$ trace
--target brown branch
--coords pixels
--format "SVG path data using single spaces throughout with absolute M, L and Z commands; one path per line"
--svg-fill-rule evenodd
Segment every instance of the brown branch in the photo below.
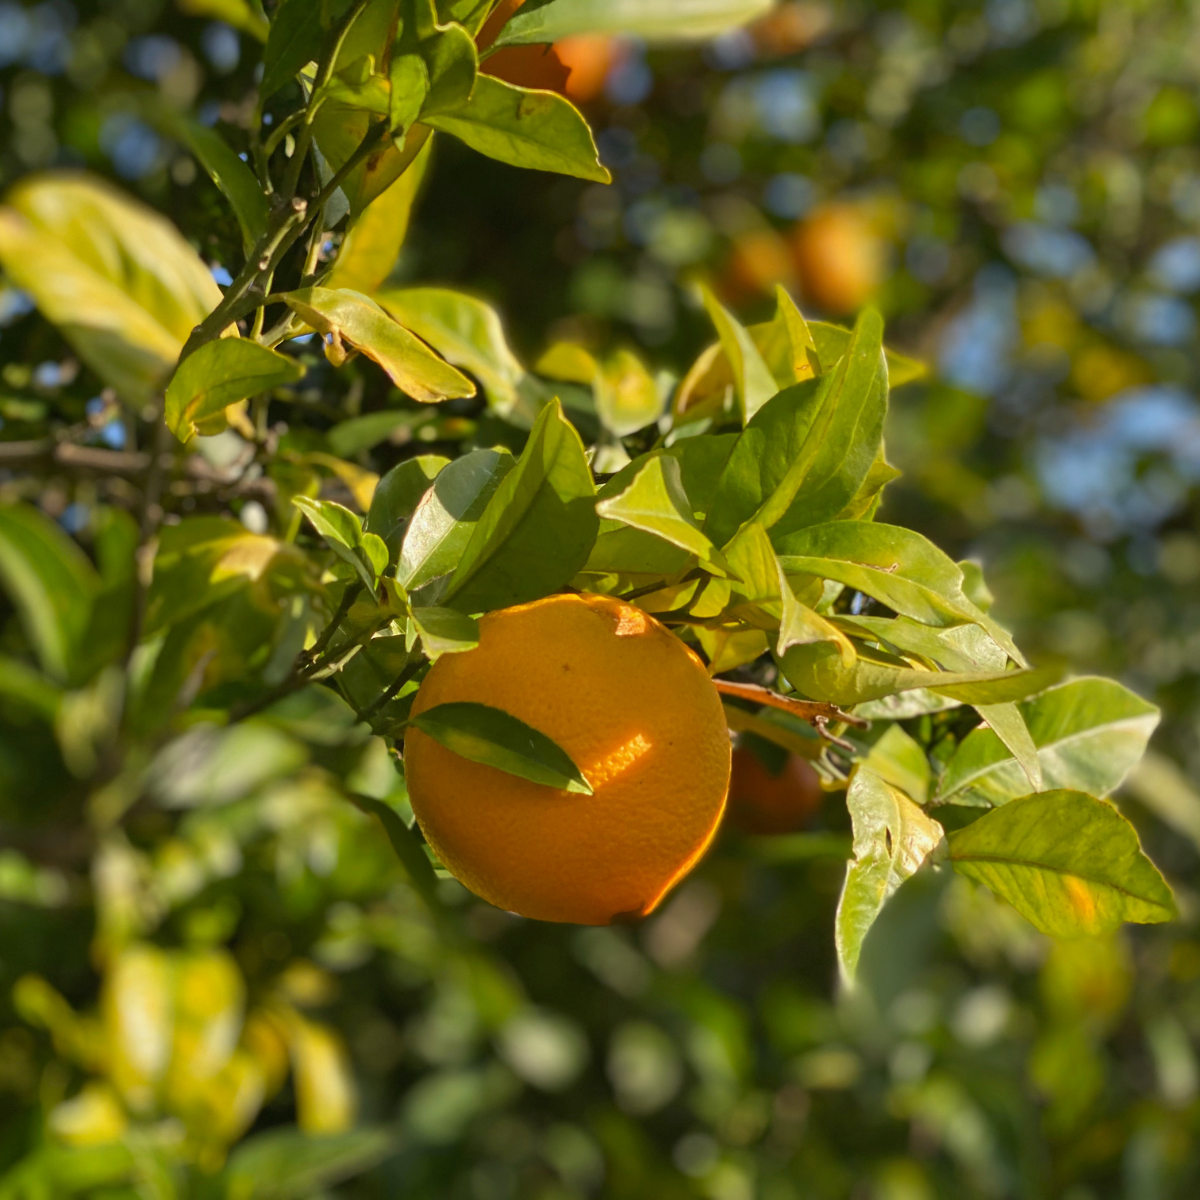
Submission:
M 713 683 L 718 692 L 736 698 L 779 709 L 811 723 L 819 730 L 828 722 L 839 722 L 863 728 L 869 727 L 869 721 L 844 712 L 836 706 L 828 703 L 796 699 L 782 695 L 759 685 L 714 679 Z
M 151 465 L 151 455 L 142 452 L 110 450 L 98 447 L 83 446 L 68 442 L 58 442 L 48 439 L 0 442 L 0 469 L 29 468 L 43 466 L 58 466 L 66 469 L 118 475 L 136 475 L 147 471 Z

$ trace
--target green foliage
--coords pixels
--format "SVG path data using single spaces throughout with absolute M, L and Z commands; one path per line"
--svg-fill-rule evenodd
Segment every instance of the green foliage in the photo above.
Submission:
M 244 63 L 215 126 L 184 88 L 156 119 L 204 168 L 210 213 L 181 208 L 177 224 L 88 174 L 31 173 L 8 189 L 0 215 L 0 267 L 31 301 L 29 364 L 74 351 L 84 365 L 78 397 L 6 366 L 0 406 L 0 822 L 17 833 L 0 857 L 0 915 L 34 913 L 54 961 L 19 950 L 2 981 L 23 1024 L 1 1044 L 0 1087 L 22 1088 L 36 1115 L 3 1139 L 0 1196 L 314 1197 L 368 1172 L 376 1190 L 453 1195 L 451 1160 L 476 1124 L 509 1111 L 523 1088 L 565 1095 L 587 1069 L 583 1022 L 611 1033 L 604 1071 L 616 1101 L 580 1091 L 536 1143 L 555 1179 L 536 1195 L 794 1195 L 783 1160 L 820 1195 L 933 1196 L 903 1165 L 861 1182 L 798 1134 L 822 1095 L 849 1091 L 881 1044 L 862 1031 L 875 1020 L 907 1036 L 889 1060 L 888 1119 L 936 1130 L 979 1178 L 999 1179 L 983 1119 L 956 1079 L 904 1059 L 921 1034 L 916 967 L 887 963 L 959 913 L 961 943 L 983 973 L 1040 945 L 1015 914 L 1054 938 L 1098 937 L 1176 916 L 1174 896 L 1111 795 L 1127 778 L 1195 839 L 1200 800 L 1157 759 L 1138 769 L 1160 711 L 1118 682 L 1026 662 L 974 562 L 958 563 L 881 502 L 897 475 L 883 444 L 891 390 L 921 377 L 925 366 L 884 346 L 884 318 L 868 306 L 851 328 L 806 318 L 782 286 L 770 320 L 743 323 L 727 289 L 698 285 L 711 340 L 680 378 L 581 320 L 509 336 L 485 271 L 463 291 L 424 276 L 469 274 L 406 236 L 441 134 L 497 162 L 603 185 L 611 179 L 587 120 L 565 96 L 488 75 L 492 52 L 589 33 L 687 41 L 732 30 L 769 7 L 759 0 L 529 0 L 488 45 L 489 0 L 277 4 L 189 1 L 179 7 L 266 37 L 257 90 Z M 478 646 L 481 615 L 570 588 L 613 595 L 652 613 L 707 660 L 741 750 L 798 754 L 822 780 L 820 830 L 727 843 L 639 934 L 590 929 L 560 943 L 471 901 L 429 855 L 407 801 L 401 752 L 407 730 L 584 803 L 592 788 L 560 746 L 503 711 L 467 702 L 410 713 L 431 661 Z M 1099 1096 L 1097 996 L 1123 969 L 1114 951 L 1082 1000 L 1046 966 L 1053 1019 L 1039 1035 L 1030 1069 L 1064 1129 Z M 799 940 L 844 981 L 837 1011 L 765 964 L 800 961 Z M 1186 94 L 1160 91 L 1143 116 L 1149 144 L 1180 146 L 1188 128 Z M 724 904 L 729 962 L 728 978 L 692 971 L 693 954 Z M 1152 1055 L 1181 1059 L 1188 1039 L 1166 1019 L 1149 1035 Z M 28 1026 L 39 1030 L 40 1075 L 21 1083 Z M 712 209 L 731 229 L 749 220 L 732 193 Z M 419 989 L 427 1007 L 400 1032 L 392 1017 Z M 695 1129 L 655 1113 L 686 1093 Z M 509 1176 L 476 1176 L 478 1194 L 516 1194 Z M 385 998 L 370 1005 L 337 994 L 343 977 Z M 486 212 L 480 178 L 463 173 L 462 194 Z M 835 915 L 829 886 L 849 853 Z M 231 266 L 222 292 L 205 259 Z M 571 1020 L 548 1010 L 571 994 Z M 529 336 L 550 347 L 525 361 Z

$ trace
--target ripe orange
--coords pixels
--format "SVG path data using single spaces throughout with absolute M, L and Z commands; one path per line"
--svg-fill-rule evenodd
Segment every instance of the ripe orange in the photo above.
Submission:
M 884 270 L 884 244 L 861 209 L 854 205 L 842 203 L 820 208 L 798 224 L 792 234 L 793 255 L 805 298 L 819 308 L 834 314 L 854 313 L 872 298 L 882 282 Z
M 405 739 L 406 770 L 412 807 L 428 841 L 448 869 L 469 889 L 499 907 L 541 920 L 597 925 L 645 916 L 696 863 L 712 840 L 722 814 L 729 782 L 731 749 L 721 701 L 697 656 L 644 611 L 611 598 L 594 595 L 557 595 L 483 616 L 477 649 L 440 657 L 424 680 L 413 706 L 414 716 L 447 701 L 473 701 L 505 710 L 557 742 L 578 765 L 595 792 L 590 796 L 554 789 L 460 757 L 411 725 Z
M 788 833 L 801 829 L 819 808 L 823 798 L 818 775 L 812 766 L 797 754 L 787 754 L 779 772 L 773 774 L 755 752 L 742 745 L 733 752 L 728 811 L 728 824 L 745 833 L 757 835 Z

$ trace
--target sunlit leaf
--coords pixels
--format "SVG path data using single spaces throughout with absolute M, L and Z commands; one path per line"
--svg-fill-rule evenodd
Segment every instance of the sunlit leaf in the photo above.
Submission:
M 768 11 L 774 0 L 528 0 L 506 25 L 496 42 L 498 46 L 556 41 L 581 34 L 610 33 L 667 42 L 709 39 L 750 22 Z
M 857 768 L 846 795 L 854 832 L 853 861 L 849 864 L 835 920 L 835 941 L 843 979 L 853 983 L 864 939 L 884 905 L 897 888 L 926 862 L 944 836 L 940 825 L 925 814 L 911 799 L 864 767 Z
M 472 702 L 449 702 L 428 709 L 410 719 L 410 725 L 460 756 L 549 787 L 586 795 L 592 795 L 592 787 L 565 751 L 548 737 L 503 710 Z
M 1083 676 L 1055 687 L 1019 705 L 1037 754 L 1046 787 L 1086 792 L 1103 797 L 1116 789 L 1141 756 L 1159 720 L 1160 710 L 1113 680 Z M 970 732 L 948 764 L 938 787 L 938 802 L 993 807 L 1026 793 L 1025 776 L 994 726 Z
M 398 387 L 415 400 L 427 402 L 474 395 L 475 389 L 471 382 L 390 317 L 378 304 L 362 294 L 344 289 L 310 288 L 285 294 L 283 300 L 309 325 L 330 339 L 325 353 L 338 366 L 350 348 L 358 350 L 381 365 Z
M 584 565 L 597 533 L 594 483 L 578 433 L 564 417 L 560 404 L 555 400 L 544 408 L 516 465 L 500 483 L 477 524 L 448 583 L 443 600 L 466 612 L 484 611 L 535 599 L 563 586 Z
M 142 404 L 165 383 L 191 330 L 222 300 L 220 291 L 198 255 L 167 220 L 100 181 L 83 174 L 46 174 L 27 177 L 9 191 L 0 210 L 0 262 L 8 278 L 32 297 L 45 317 L 60 329 L 90 368 L 129 399 Z
M 472 98 L 464 108 L 429 116 L 426 120 L 431 128 L 453 135 L 476 151 L 514 166 L 559 173 L 605 183 L 610 181 L 609 171 L 600 163 L 589 125 L 570 102 L 554 93 L 522 88 L 486 75 L 479 75 Z
M 418 504 L 440 471 L 450 465 L 450 460 L 438 455 L 422 455 L 398 464 L 381 478 L 376 488 L 363 526 L 365 530 L 379 535 L 388 547 L 390 560 L 396 561 L 405 530 Z
M 1177 913 L 1170 888 L 1141 849 L 1135 829 L 1111 804 L 1077 791 L 1057 790 L 1017 798 L 949 836 L 949 858 L 956 871 L 986 885 L 1044 933 L 1059 937 L 1090 935 L 1117 928 L 1124 922 L 1155 923 L 1169 920 Z
M 172 377 L 166 391 L 166 422 L 181 441 L 186 441 L 196 432 L 197 424 L 206 418 L 220 413 L 228 406 L 258 393 L 299 381 L 305 374 L 305 367 L 295 359 L 243 338 L 223 338 L 206 343 L 182 361 Z

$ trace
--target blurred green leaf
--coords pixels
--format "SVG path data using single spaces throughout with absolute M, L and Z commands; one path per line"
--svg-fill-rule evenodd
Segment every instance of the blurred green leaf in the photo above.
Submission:
M 16 504 L 0 508 L 0 580 L 19 614 L 29 642 L 45 672 L 60 683 L 74 678 L 85 648 L 81 642 L 88 625 L 95 596 L 100 590 L 100 579 L 82 551 L 53 521 L 29 505 Z
M 479 75 L 471 100 L 462 108 L 429 116 L 426 121 L 432 128 L 453 135 L 478 152 L 515 166 L 558 173 L 605 183 L 610 181 L 609 171 L 600 163 L 589 125 L 570 102 L 557 94 L 518 87 L 487 75 Z
M 748 23 L 770 10 L 773 0 L 530 0 L 508 21 L 496 42 L 497 46 L 553 42 L 580 34 L 609 33 L 640 37 L 655 41 L 706 40 Z
M 592 795 L 592 787 L 565 751 L 548 737 L 503 710 L 472 702 L 451 702 L 432 707 L 410 718 L 409 725 L 462 757 L 549 787 L 583 795 Z
M 956 871 L 984 884 L 1040 930 L 1056 937 L 1076 937 L 1114 929 L 1125 922 L 1154 923 L 1171 920 L 1177 914 L 1170 888 L 1141 849 L 1135 829 L 1110 803 L 1073 790 L 1056 790 L 1017 798 L 949 836 L 949 857 Z
M 861 765 L 853 776 L 846 796 L 854 832 L 853 861 L 849 864 L 836 915 L 835 940 L 843 980 L 853 983 L 864 939 L 889 896 L 927 861 L 944 837 L 942 827 L 923 812 L 910 798 Z
M 59 328 L 94 372 L 132 402 L 147 403 L 168 377 L 191 330 L 221 301 L 221 293 L 198 254 L 165 218 L 89 175 L 53 173 L 28 176 L 8 192 L 5 206 L 0 208 L 0 262 L 8 278 L 32 297 L 46 318 Z
M 557 399 L 544 408 L 515 467 L 501 481 L 478 522 L 447 585 L 444 599 L 463 611 L 476 612 L 516 604 L 551 593 L 575 575 L 587 559 L 598 530 L 594 484 L 579 435 L 565 418 Z
M 227 1200 L 305 1200 L 358 1175 L 388 1158 L 395 1151 L 395 1137 L 390 1131 L 380 1128 L 363 1128 L 325 1137 L 310 1136 L 293 1129 L 282 1128 L 257 1133 L 237 1148 L 223 1172 Z

